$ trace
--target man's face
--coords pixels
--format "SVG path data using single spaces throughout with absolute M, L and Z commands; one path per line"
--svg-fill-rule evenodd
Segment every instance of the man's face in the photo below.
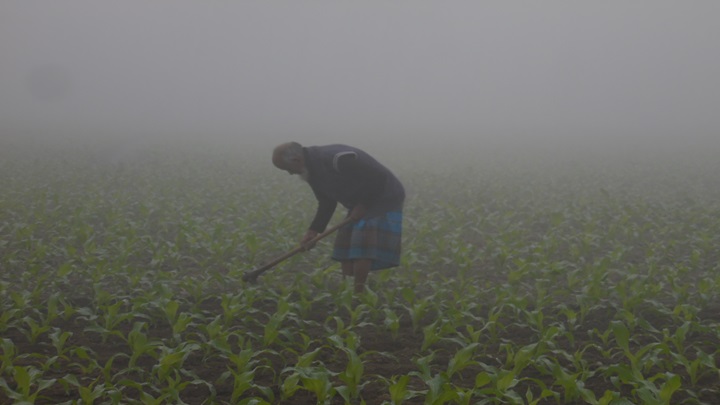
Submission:
M 288 164 L 283 162 L 276 165 L 277 167 L 291 175 L 298 175 L 303 180 L 307 182 L 309 179 L 309 173 L 304 165 L 302 161 L 293 161 Z
M 301 174 L 300 173 L 305 169 L 301 165 L 294 163 L 293 164 L 285 166 L 287 167 L 282 168 L 291 175 Z
M 302 163 L 298 163 L 291 166 L 286 169 L 287 172 L 292 175 L 298 175 L 303 181 L 308 182 L 309 178 L 309 173 L 307 169 Z

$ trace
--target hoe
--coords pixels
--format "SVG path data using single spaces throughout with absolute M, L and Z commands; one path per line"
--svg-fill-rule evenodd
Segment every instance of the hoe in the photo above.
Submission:
M 242 280 L 248 282 L 255 282 L 259 276 L 273 267 L 285 260 L 305 250 L 304 246 L 298 246 L 292 250 L 278 257 L 260 267 L 253 270 L 243 275 Z M 352 222 L 352 218 L 348 217 L 339 223 L 319 234 L 309 241 L 308 244 L 314 244 L 318 241 L 331 234 L 343 226 Z

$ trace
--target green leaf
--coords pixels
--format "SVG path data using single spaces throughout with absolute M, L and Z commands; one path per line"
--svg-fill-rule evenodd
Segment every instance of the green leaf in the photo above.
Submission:
M 624 323 L 620 321 L 611 321 L 611 327 L 617 344 L 622 348 L 625 353 L 630 353 L 629 344 L 629 331 Z
M 409 394 L 407 387 L 410 379 L 410 375 L 402 375 L 394 382 L 389 386 L 389 390 L 391 398 L 392 403 L 399 404 L 408 398 Z
M 476 389 L 484 386 L 492 382 L 492 377 L 486 372 L 481 372 L 476 375 L 475 382 L 475 386 L 474 386 Z
M 498 389 L 503 392 L 517 384 L 518 380 L 516 380 L 516 376 L 515 372 L 511 370 L 512 371 L 505 371 L 503 376 L 497 380 L 497 384 L 496 385 Z
M 659 396 L 661 401 L 665 404 L 669 404 L 672 396 L 681 386 L 681 379 L 679 375 L 669 373 L 670 377 L 661 388 Z
M 179 304 L 176 300 L 171 300 L 167 302 L 165 309 L 166 314 L 171 323 L 176 319 L 178 308 L 179 310 Z

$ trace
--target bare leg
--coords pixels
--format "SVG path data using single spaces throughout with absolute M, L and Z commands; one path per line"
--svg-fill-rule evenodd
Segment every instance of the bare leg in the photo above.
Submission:
M 353 269 L 355 280 L 355 292 L 360 293 L 364 292 L 365 288 L 365 284 L 372 265 L 372 260 L 368 259 L 360 259 L 352 262 L 353 264 Z

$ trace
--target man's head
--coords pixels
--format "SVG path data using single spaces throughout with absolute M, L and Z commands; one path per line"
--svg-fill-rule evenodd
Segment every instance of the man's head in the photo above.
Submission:
M 273 164 L 278 168 L 287 172 L 292 175 L 300 175 L 301 178 L 306 181 L 308 180 L 308 172 L 305 164 L 303 150 L 302 146 L 296 142 L 289 142 L 277 146 L 273 151 L 272 160 Z

